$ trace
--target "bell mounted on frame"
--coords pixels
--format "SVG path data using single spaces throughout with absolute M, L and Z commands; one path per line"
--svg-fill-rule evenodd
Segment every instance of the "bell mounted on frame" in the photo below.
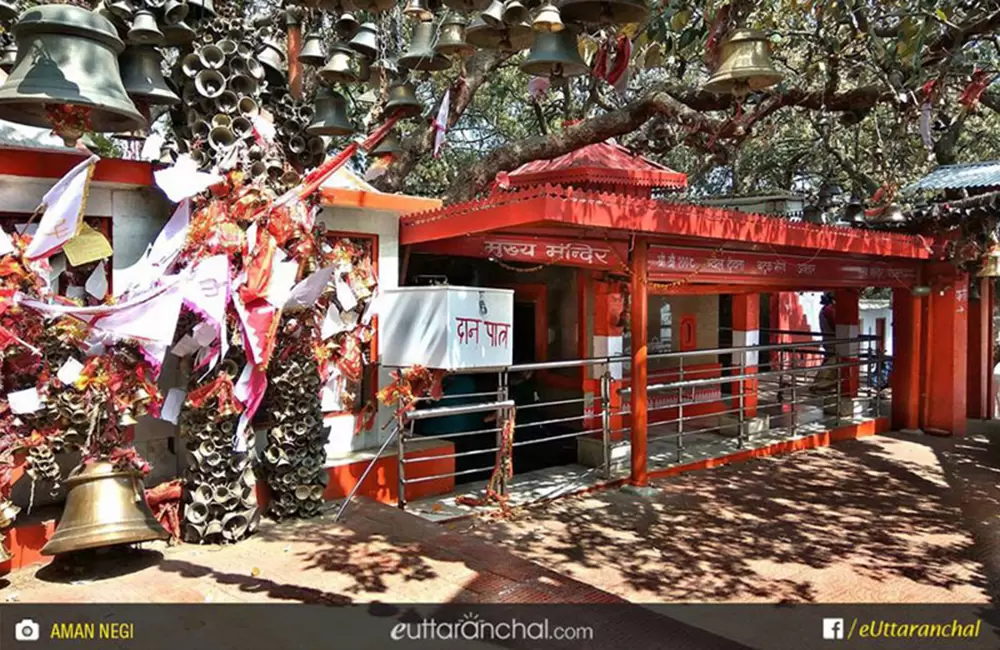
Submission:
M 353 37 L 359 28 L 360 24 L 355 16 L 350 13 L 342 13 L 335 23 L 335 29 L 340 37 L 343 39 L 349 39 Z
M 40 127 L 52 127 L 71 146 L 87 129 L 99 132 L 131 132 L 146 128 L 146 122 L 127 95 L 121 81 L 117 56 L 125 49 L 112 23 L 96 14 L 70 5 L 42 5 L 27 10 L 12 30 L 19 54 L 17 63 L 0 90 L 0 119 Z
M 532 27 L 535 31 L 542 32 L 555 32 L 562 31 L 565 27 L 559 10 L 555 5 L 550 2 L 545 2 L 538 10 L 532 22 Z
M 650 12 L 649 6 L 645 0 L 564 0 L 559 6 L 562 19 L 567 21 L 585 23 L 607 25 L 623 25 L 635 23 L 643 23 L 648 19 Z
M 321 84 L 329 86 L 340 83 L 347 84 L 356 83 L 359 79 L 359 71 L 355 59 L 356 53 L 344 44 L 335 44 L 331 49 L 330 58 L 326 65 L 316 73 Z
M 557 32 L 544 32 L 537 34 L 528 57 L 521 65 L 522 71 L 535 76 L 554 77 L 566 77 L 584 75 L 589 73 L 589 68 L 580 55 L 576 30 L 570 29 L 564 29 Z
M 413 86 L 409 81 L 396 81 L 390 85 L 387 91 L 386 115 L 398 115 L 401 119 L 420 116 L 423 110 L 423 105 L 416 96 Z
M 5 47 L 0 54 L 0 70 L 8 74 L 12 71 L 16 64 L 17 60 L 17 47 L 13 43 Z
M 529 19 L 529 12 L 527 7 L 519 0 L 506 0 L 503 5 L 502 18 L 503 23 L 507 25 L 518 25 L 525 22 Z
M 270 39 L 264 41 L 258 51 L 256 60 L 263 66 L 266 81 L 273 87 L 279 87 L 284 86 L 286 81 L 285 70 L 285 55 L 280 46 Z
M 500 0 L 493 0 L 481 14 L 482 21 L 487 25 L 494 28 L 499 28 L 503 27 L 504 23 L 503 19 L 504 5 Z
M 147 105 L 173 105 L 179 103 L 180 99 L 167 85 L 163 77 L 161 69 L 162 56 L 158 50 L 150 46 L 129 46 L 120 58 L 119 62 L 123 84 L 127 93 L 134 101 L 143 103 Z
M 771 59 L 769 42 L 763 33 L 746 29 L 738 29 L 723 42 L 720 49 L 720 65 L 703 87 L 708 92 L 741 96 L 773 86 L 781 81 L 783 76 L 774 66 Z
M 474 47 L 484 49 L 496 49 L 513 52 L 522 50 L 532 46 L 536 34 L 529 23 L 513 26 L 507 26 L 501 25 L 497 27 L 487 25 L 482 16 L 477 16 L 469 25 L 466 31 L 466 41 Z
M 434 14 L 428 6 L 426 0 L 407 0 L 403 10 L 404 15 L 418 22 L 425 22 L 433 20 Z
M 994 243 L 990 248 L 988 252 L 984 258 L 981 270 L 977 273 L 977 277 L 982 278 L 995 278 L 1000 277 L 1000 245 Z
M 314 118 L 305 130 L 307 134 L 315 136 L 340 136 L 349 135 L 354 132 L 354 128 L 349 119 L 346 99 L 340 94 L 328 88 L 319 88 L 316 93 Z
M 393 155 L 402 151 L 398 129 L 392 129 L 370 153 L 371 156 L 378 157 Z
M 369 59 L 374 59 L 378 53 L 378 27 L 373 23 L 363 23 L 357 30 L 355 34 L 348 43 L 348 46 L 357 53 Z
M 434 50 L 444 56 L 452 56 L 467 57 L 475 52 L 475 48 L 465 41 L 466 21 L 462 16 L 452 13 L 446 19 L 441 28 L 440 35 Z
M 432 21 L 419 23 L 414 26 L 410 44 L 408 49 L 398 60 L 399 65 L 407 69 L 425 71 L 439 71 L 448 69 L 451 65 L 451 61 L 434 50 L 436 26 Z
M 186 0 L 167 0 L 163 9 L 163 17 L 166 25 L 175 25 L 185 20 L 189 12 L 189 6 Z
M 12 3 L 5 0 L 0 0 L 0 21 L 11 21 L 18 17 L 19 13 L 17 7 Z
M 156 19 L 153 13 L 147 10 L 143 10 L 136 13 L 132 26 L 127 35 L 128 43 L 139 45 L 163 45 L 165 41 L 164 35 L 158 27 Z
M 327 57 L 322 37 L 319 33 L 311 33 L 306 37 L 300 52 L 298 59 L 302 64 L 316 67 L 325 65 Z

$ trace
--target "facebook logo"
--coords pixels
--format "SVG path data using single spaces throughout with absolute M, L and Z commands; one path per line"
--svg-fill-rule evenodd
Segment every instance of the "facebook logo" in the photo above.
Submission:
M 823 640 L 842 640 L 844 637 L 844 619 L 840 618 L 823 618 Z

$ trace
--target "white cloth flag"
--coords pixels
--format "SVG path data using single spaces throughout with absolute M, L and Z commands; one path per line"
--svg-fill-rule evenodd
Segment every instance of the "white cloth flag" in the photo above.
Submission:
M 0 257 L 15 251 L 12 239 L 1 227 L 0 230 Z
M 191 213 L 191 199 L 184 199 L 177 207 L 171 217 L 157 236 L 148 254 L 149 261 L 153 266 L 165 268 L 175 259 L 182 249 L 187 236 Z
M 450 88 L 446 91 L 437 115 L 433 122 L 433 127 L 435 131 L 434 141 L 433 156 L 437 158 L 444 143 L 447 129 L 448 118 L 450 107 Z
M 220 353 L 211 364 L 209 371 L 218 360 L 224 358 L 228 350 L 228 337 L 226 331 L 226 309 L 229 297 L 229 261 L 227 255 L 218 255 L 203 260 L 197 265 L 190 280 L 184 285 L 184 299 L 194 311 L 206 318 L 216 330 L 220 344 Z
M 284 307 L 285 309 L 300 308 L 307 308 L 313 306 L 328 284 L 337 268 L 336 266 L 329 266 L 315 272 L 294 286 Z
M 154 178 L 157 184 L 172 202 L 178 202 L 196 195 L 210 187 L 223 181 L 223 177 L 218 175 L 199 171 L 197 163 L 186 154 L 182 154 L 173 167 L 160 170 L 154 172 Z
M 96 164 L 101 159 L 94 155 L 75 167 L 44 195 L 42 202 L 44 213 L 32 240 L 25 251 L 25 257 L 29 260 L 45 258 L 60 250 L 65 243 L 77 235 L 82 227 L 89 186 Z

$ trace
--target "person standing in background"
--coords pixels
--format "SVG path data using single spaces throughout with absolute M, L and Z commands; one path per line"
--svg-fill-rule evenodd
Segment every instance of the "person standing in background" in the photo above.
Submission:
M 836 338 L 836 315 L 835 298 L 833 292 L 826 292 L 821 299 L 822 308 L 820 314 L 820 328 L 824 341 L 823 345 L 824 357 L 827 360 L 834 356 L 834 350 L 829 341 Z

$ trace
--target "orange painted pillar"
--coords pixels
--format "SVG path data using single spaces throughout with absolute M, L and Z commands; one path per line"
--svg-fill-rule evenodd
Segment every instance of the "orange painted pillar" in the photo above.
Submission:
M 837 339 L 856 339 L 859 335 L 860 312 L 859 307 L 859 291 L 855 289 L 840 289 L 835 292 L 835 322 Z M 856 366 L 841 370 L 841 395 L 848 397 L 857 397 L 860 383 L 860 369 Z M 851 344 L 840 344 L 838 348 L 839 363 L 850 363 L 858 361 L 859 345 Z
M 623 349 L 624 335 L 623 315 L 624 307 L 624 297 L 619 283 L 593 281 L 591 285 L 593 291 L 592 302 L 594 306 L 592 348 L 594 357 L 620 357 L 626 353 Z M 587 383 L 593 402 L 593 416 L 588 421 L 588 428 L 600 427 L 600 411 L 603 407 L 600 397 L 600 381 L 605 369 L 609 372 L 611 379 L 610 407 L 613 413 L 610 424 L 612 431 L 621 430 L 624 426 L 618 392 L 622 387 L 623 371 L 621 362 L 606 365 L 595 365 L 585 370 L 591 378 Z M 622 439 L 624 434 L 612 434 L 612 440 Z M 601 434 L 596 433 L 594 437 L 600 438 Z
M 299 59 L 302 38 L 301 25 L 301 10 L 293 7 L 286 11 L 287 39 L 288 77 L 289 90 L 292 97 L 296 99 L 301 99 L 303 95 L 302 88 L 302 65 Z
M 964 435 L 966 429 L 967 407 L 968 281 L 966 274 L 959 272 L 953 265 L 938 265 L 938 273 L 930 283 L 932 290 L 928 300 L 925 373 L 922 384 L 924 410 L 922 428 L 928 433 Z
M 631 263 L 631 289 L 630 293 L 631 313 L 631 345 L 632 349 L 631 372 L 631 468 L 630 484 L 637 486 L 644 486 L 648 485 L 647 457 L 648 414 L 647 410 L 648 346 L 648 291 L 647 276 L 648 242 L 645 237 L 637 237 L 633 247 Z
M 732 296 L 732 344 L 734 348 L 756 346 L 760 344 L 759 320 L 760 294 L 737 294 Z M 755 417 L 757 413 L 757 379 L 747 379 L 736 383 L 736 388 L 742 396 L 745 417 Z M 738 352 L 733 354 L 734 373 L 747 375 L 758 373 L 758 351 Z
M 990 338 L 990 324 L 992 317 L 989 292 L 991 283 L 988 279 L 973 278 L 972 283 L 978 285 L 979 291 L 978 299 L 969 301 L 967 365 L 967 417 L 974 419 L 989 419 L 990 385 L 990 377 L 992 373 L 992 346 Z
M 913 295 L 909 288 L 893 289 L 892 302 L 893 369 L 891 376 L 891 425 L 893 429 L 918 429 L 920 425 L 920 384 L 922 349 L 922 299 Z

